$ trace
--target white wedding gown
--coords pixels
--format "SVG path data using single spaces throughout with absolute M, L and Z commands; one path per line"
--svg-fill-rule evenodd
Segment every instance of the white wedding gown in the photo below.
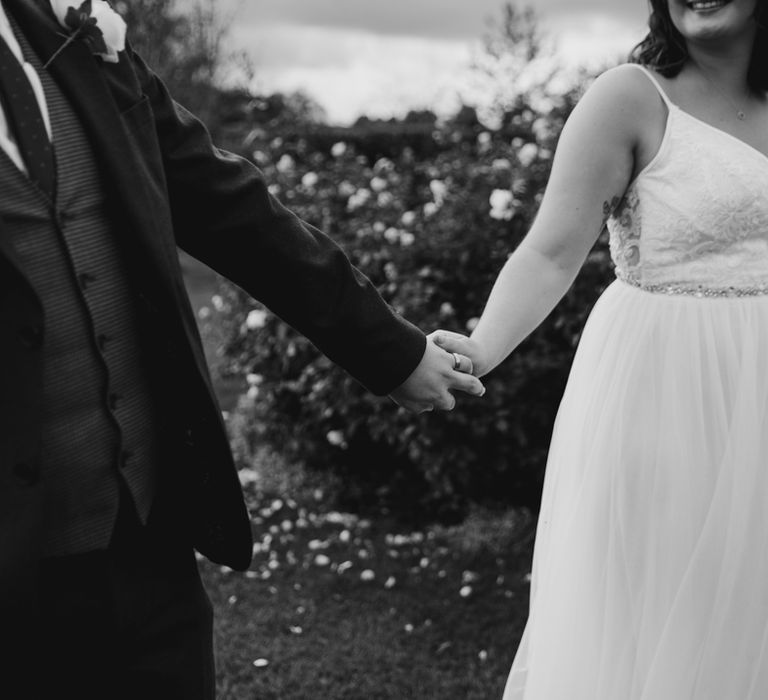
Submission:
M 530 616 L 508 680 L 503 700 L 765 700 L 768 696 L 768 157 L 742 141 L 687 114 L 671 103 L 650 72 L 645 71 L 666 102 L 669 115 L 661 150 L 628 189 L 624 205 L 608 223 L 617 278 L 600 297 L 586 325 L 557 417 L 548 461 L 532 571 Z

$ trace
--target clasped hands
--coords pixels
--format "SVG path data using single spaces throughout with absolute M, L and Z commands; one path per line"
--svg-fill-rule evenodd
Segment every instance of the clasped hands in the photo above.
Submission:
M 449 331 L 439 330 L 428 335 L 425 353 L 420 363 L 406 381 L 389 395 L 399 405 L 411 411 L 419 413 L 436 409 L 450 411 L 456 406 L 456 400 L 452 392 L 459 391 L 476 396 L 483 396 L 486 388 L 475 375 L 479 375 L 481 368 L 479 348 L 471 338 Z

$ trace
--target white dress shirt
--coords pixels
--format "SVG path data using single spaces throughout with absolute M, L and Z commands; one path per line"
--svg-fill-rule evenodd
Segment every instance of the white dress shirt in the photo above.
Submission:
M 39 77 L 32 65 L 24 61 L 22 52 L 1 2 L 0 5 L 0 35 L 6 42 L 21 64 L 31 84 L 41 111 L 49 139 L 52 138 L 50 119 L 43 87 Z M 27 173 L 27 169 L 7 120 L 4 110 L 0 104 L 0 145 L 20 170 Z

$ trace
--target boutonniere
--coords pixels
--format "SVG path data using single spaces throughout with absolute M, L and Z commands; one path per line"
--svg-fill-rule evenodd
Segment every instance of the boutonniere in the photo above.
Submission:
M 125 50 L 126 24 L 122 17 L 104 0 L 85 0 L 78 5 L 79 0 L 51 0 L 51 6 L 59 22 L 68 32 L 65 43 L 55 52 L 45 65 L 46 67 L 68 46 L 76 40 L 83 41 L 95 55 L 100 56 L 105 62 L 118 63 L 118 52 Z

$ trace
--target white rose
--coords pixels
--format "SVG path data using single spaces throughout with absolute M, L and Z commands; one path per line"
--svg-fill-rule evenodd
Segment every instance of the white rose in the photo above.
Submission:
M 277 170 L 282 173 L 290 171 L 295 167 L 295 162 L 290 155 L 285 154 L 281 157 L 276 166 Z
M 347 207 L 348 211 L 353 211 L 367 203 L 371 196 L 371 191 L 365 188 L 361 188 L 351 195 L 348 201 Z
M 446 185 L 443 181 L 435 179 L 431 181 L 429 186 L 434 199 L 437 204 L 441 204 L 445 198 L 447 194 L 448 189 Z
M 344 434 L 339 430 L 333 430 L 328 432 L 326 436 L 327 440 L 331 445 L 336 446 L 343 446 L 345 443 Z
M 264 327 L 267 320 L 267 312 L 259 309 L 255 309 L 250 311 L 246 319 L 245 325 L 250 330 L 256 330 Z
M 551 131 L 549 122 L 545 117 L 540 117 L 533 122 L 531 128 L 538 142 L 542 142 L 548 139 L 551 135 Z
M 512 198 L 512 194 L 509 190 L 495 189 L 491 194 L 489 199 L 492 209 L 505 209 L 511 206 Z
M 489 200 L 491 207 L 490 217 L 499 220 L 508 220 L 512 218 L 513 210 L 512 211 L 513 196 L 510 190 L 495 189 L 491 194 Z
M 386 229 L 384 233 L 384 237 L 389 243 L 394 244 L 398 242 L 400 238 L 400 231 L 393 227 L 389 227 L 391 228 Z
M 539 154 L 539 149 L 537 145 L 533 143 L 527 143 L 518 150 L 517 157 L 521 165 L 527 168 L 532 164 Z
M 370 183 L 370 188 L 375 192 L 380 192 L 387 188 L 387 182 L 384 178 L 378 177 L 374 177 Z
M 126 24 L 122 17 L 104 0 L 92 0 L 90 18 L 95 19 L 97 28 L 102 32 L 107 51 L 106 53 L 98 53 L 106 62 L 115 63 L 119 61 L 118 53 L 125 49 Z M 70 10 L 78 13 L 81 3 L 77 0 L 51 0 L 51 5 L 54 12 L 61 25 L 71 32 L 78 31 L 66 22 Z
M 357 188 L 350 182 L 345 180 L 340 183 L 338 189 L 339 194 L 344 197 L 349 197 L 357 191 Z
M 252 160 L 256 163 L 263 166 L 269 161 L 267 154 L 260 150 L 254 150 L 252 154 Z
M 342 142 L 337 142 L 332 146 L 331 150 L 331 154 L 334 158 L 338 158 L 342 156 L 346 153 L 347 149 L 346 143 Z
M 314 172 L 307 172 L 302 178 L 302 185 L 306 188 L 311 189 L 315 187 L 319 181 L 319 176 Z
M 395 167 L 393 162 L 386 157 L 382 157 L 376 161 L 373 167 L 374 172 L 389 172 L 393 171 Z

